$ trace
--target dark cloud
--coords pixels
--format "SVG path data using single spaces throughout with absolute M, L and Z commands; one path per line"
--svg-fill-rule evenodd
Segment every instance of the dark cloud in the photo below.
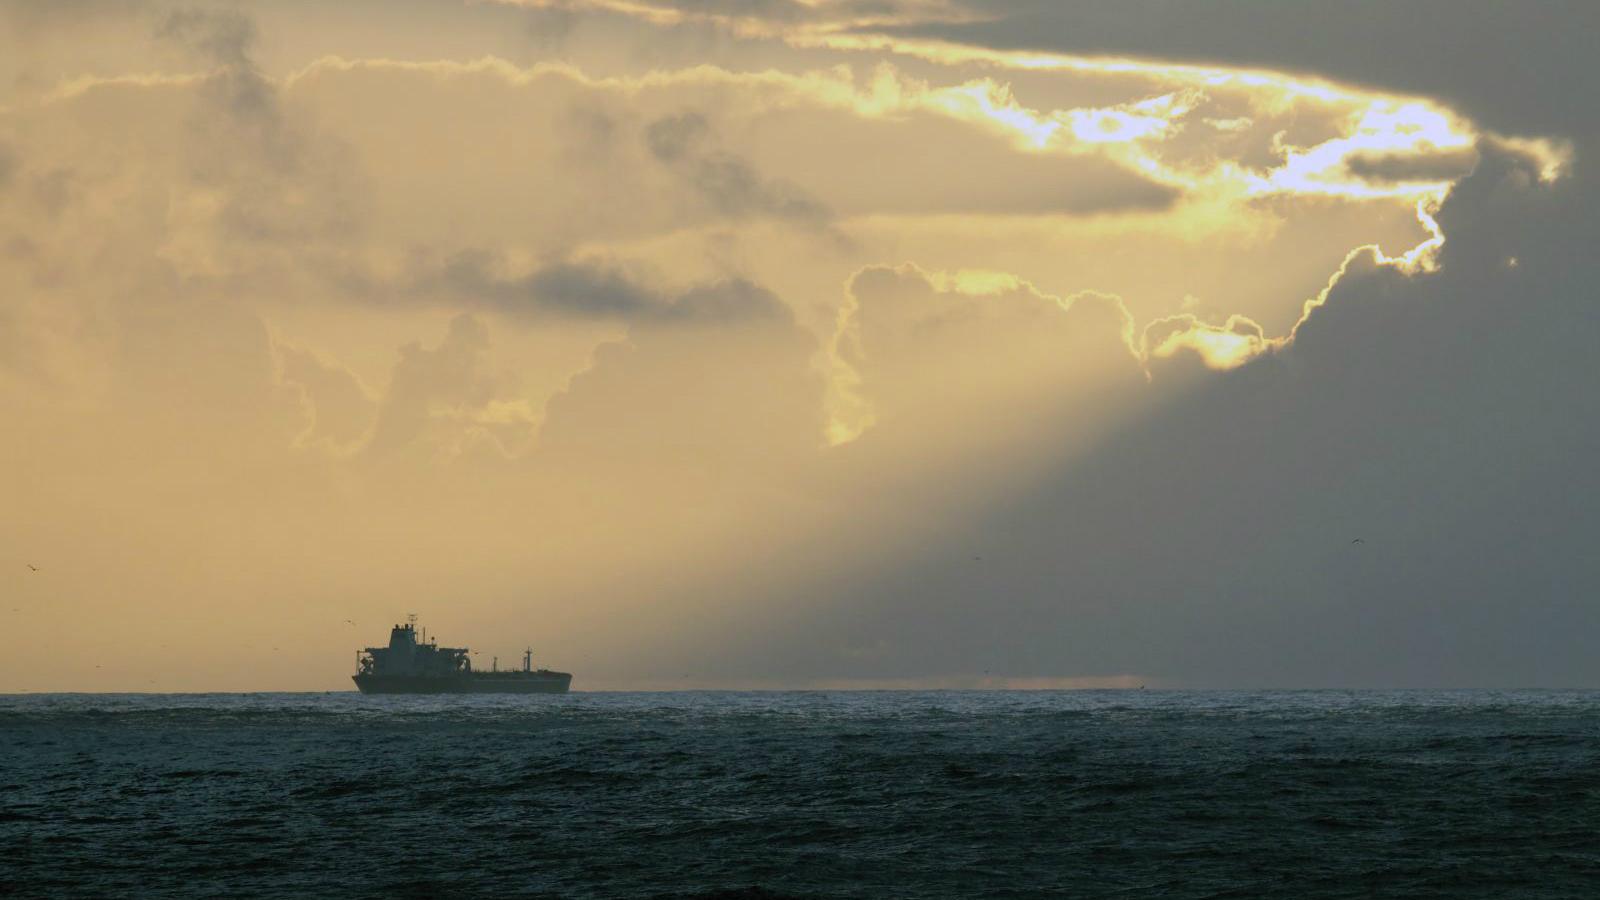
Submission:
M 358 156 L 328 129 L 311 129 L 284 109 L 277 84 L 266 75 L 256 59 L 259 37 L 254 18 L 230 8 L 184 8 L 166 13 L 155 25 L 155 37 L 181 47 L 209 67 L 208 75 L 198 88 L 189 123 L 192 136 L 183 146 L 188 178 L 222 197 L 214 219 L 231 239 L 243 243 L 299 245 L 309 253 L 359 234 L 371 202 Z
M 763 177 L 746 161 L 731 154 L 719 152 L 705 155 L 692 165 L 688 181 L 710 204 L 717 212 L 732 218 L 768 217 L 819 226 L 831 219 L 831 213 L 802 189 L 787 180 Z
M 1418 154 L 1355 154 L 1346 159 L 1346 167 L 1351 174 L 1366 180 L 1391 183 L 1429 181 L 1444 182 L 1457 180 L 1471 171 L 1477 160 L 1476 151 L 1469 148 L 1459 151 Z
M 425 293 L 477 303 L 514 318 L 528 318 L 551 314 L 599 318 L 628 318 L 659 313 L 666 304 L 662 298 L 638 285 L 619 269 L 595 264 L 555 263 L 521 276 L 498 275 L 499 261 L 495 254 L 473 249 L 453 255 L 437 272 L 420 277 L 417 288 Z
M 723 16 L 742 18 L 756 18 L 780 22 L 792 22 L 803 21 L 814 17 L 815 11 L 812 7 L 792 0 L 671 0 L 663 5 L 689 14 Z
M 628 318 L 663 314 L 669 304 L 660 296 L 636 284 L 619 270 L 597 265 L 558 263 L 540 269 L 525 277 L 509 282 L 481 282 L 480 296 L 497 296 L 502 308 L 509 309 L 519 300 L 530 301 L 541 308 L 577 316 Z
M 1592 64 L 1593 35 L 1600 33 L 1600 5 L 1586 0 L 1549 0 L 1526 6 L 1511 6 L 1491 0 L 1419 0 L 1402 4 L 1276 4 L 1237 0 L 1198 4 L 1177 0 L 1141 0 L 1112 4 L 1064 4 L 1046 0 L 967 0 L 959 5 L 973 20 L 937 21 L 869 29 L 911 37 L 935 38 L 990 48 L 1063 52 L 1096 56 L 1121 55 L 1322 74 L 1339 80 L 1445 99 L 1491 127 L 1516 132 L 1592 133 L 1597 118 L 1590 99 L 1600 92 L 1600 69 Z
M 693 146 L 706 139 L 710 132 L 710 127 L 705 117 L 697 113 L 689 112 L 657 119 L 646 126 L 644 136 L 646 146 L 654 157 L 663 162 L 675 162 L 684 157 Z
M 171 12 L 163 18 L 157 27 L 157 36 L 178 40 L 220 65 L 254 69 L 254 63 L 249 56 L 259 36 L 253 19 L 235 10 L 211 10 L 185 9 Z
M 717 214 L 733 219 L 772 218 L 815 227 L 826 227 L 832 217 L 831 212 L 800 187 L 784 179 L 765 177 L 742 157 L 717 149 L 709 122 L 699 113 L 688 112 L 652 121 L 644 130 L 644 143 L 655 158 L 678 171 L 689 186 Z
M 596 262 L 556 262 L 522 275 L 503 275 L 497 256 L 483 251 L 468 251 L 456 254 L 437 270 L 418 277 L 409 291 L 449 302 L 466 302 L 514 319 L 526 320 L 552 316 L 617 320 L 634 323 L 717 325 L 789 318 L 789 309 L 770 292 L 742 279 L 732 279 L 673 294 L 646 285 L 620 267 Z
M 726 662 L 729 671 L 813 677 L 835 664 L 861 676 L 894 677 L 991 669 L 1019 675 L 1085 675 L 1132 672 L 1192 685 L 1596 685 L 1600 677 L 1590 638 L 1599 626 L 1600 469 L 1600 368 L 1592 363 L 1600 329 L 1594 306 L 1597 185 L 1593 178 L 1542 186 L 1529 163 L 1491 147 L 1437 215 L 1447 237 L 1437 273 L 1408 275 L 1364 253 L 1355 258 L 1288 348 L 1233 371 L 1152 383 L 1155 402 L 1084 456 L 1059 445 L 1054 465 L 976 493 L 966 488 L 977 460 L 953 467 L 950 479 L 926 478 L 913 502 L 877 487 L 857 490 L 857 509 L 899 509 L 839 538 L 848 547 L 900 516 L 928 525 L 917 553 L 801 583 L 783 605 L 830 596 L 823 609 L 786 617 L 769 641 L 746 641 L 748 658 Z M 820 649 L 880 641 L 884 651 L 869 661 L 815 658 Z M 1034 416 L 1034 435 L 1048 435 L 1072 409 Z M 872 432 L 847 451 L 867 453 Z M 903 434 L 892 445 L 917 445 Z
M 235 115 L 252 119 L 277 119 L 276 92 L 253 58 L 258 36 L 254 19 L 236 10 L 222 9 L 183 9 L 168 13 L 156 27 L 157 37 L 178 42 L 220 69 L 210 84 L 211 94 Z

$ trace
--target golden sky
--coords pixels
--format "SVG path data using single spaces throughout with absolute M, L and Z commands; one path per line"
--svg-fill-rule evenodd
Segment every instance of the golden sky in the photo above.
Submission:
M 1225 3 L 1188 29 L 1157 29 L 1105 9 L 967 0 L 524 0 L 520 2 L 104 2 L 0 4 L 0 608 L 11 648 L 0 660 L 0 690 L 346 690 L 354 652 L 414 611 L 441 641 L 576 672 L 575 688 L 1054 685 L 1600 683 L 1600 670 L 1576 636 L 1600 621 L 1588 547 L 1595 441 L 1590 181 L 1581 151 L 1595 131 L 1567 99 L 1594 75 L 1562 35 L 1594 24 L 1582 6 L 1551 6 L 1547 29 L 1497 23 L 1495 6 L 1430 4 L 1434 33 L 1398 16 L 1302 22 Z M 1428 35 L 1489 34 L 1505 35 L 1471 68 Z

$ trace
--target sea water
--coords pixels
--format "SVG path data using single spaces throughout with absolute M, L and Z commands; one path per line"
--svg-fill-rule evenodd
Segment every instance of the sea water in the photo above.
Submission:
M 442 897 L 1569 897 L 1600 896 L 1600 692 L 1208 692 L 1053 692 L 577 693 L 557 696 L 371 697 L 356 694 L 0 695 L 0 896 Z

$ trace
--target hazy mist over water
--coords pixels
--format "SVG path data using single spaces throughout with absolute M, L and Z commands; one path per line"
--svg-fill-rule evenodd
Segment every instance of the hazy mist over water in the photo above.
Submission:
M 1600 879 L 1600 693 L 1544 691 L 1268 692 L 1079 691 L 1051 692 L 580 693 L 562 696 L 366 697 L 352 693 L 217 695 L 12 695 L 0 697 L 0 893 L 19 896 L 309 896 L 1022 897 L 1044 895 L 1152 897 L 1571 897 L 1589 894 Z

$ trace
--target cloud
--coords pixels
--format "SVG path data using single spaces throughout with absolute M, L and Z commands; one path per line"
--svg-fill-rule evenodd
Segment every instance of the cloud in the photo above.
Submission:
M 251 56 L 258 39 L 255 21 L 237 10 L 180 9 L 168 13 L 156 27 L 157 36 L 181 41 L 205 57 L 221 66 L 253 71 L 257 68 Z
M 1081 403 L 1097 405 L 1117 390 L 1139 380 L 1138 356 L 1132 344 L 1132 319 L 1117 297 L 1089 292 L 1063 297 L 1052 296 L 1013 276 L 984 272 L 930 273 L 910 265 L 898 267 L 869 267 L 854 274 L 846 290 L 852 301 L 843 311 L 835 337 L 834 432 L 837 440 L 859 434 L 873 423 L 939 435 L 951 431 L 997 440 L 1013 433 L 1045 409 Z
M 675 299 L 668 314 L 635 323 L 624 340 L 602 344 L 589 368 L 573 377 L 568 387 L 549 401 L 546 421 L 539 435 L 539 458 L 558 467 L 598 468 L 604 479 L 635 485 L 635 495 L 702 491 L 701 504 L 721 505 L 733 485 L 785 477 L 783 473 L 814 458 L 824 439 L 822 412 L 823 381 L 811 362 L 818 350 L 815 339 L 795 323 L 786 306 L 768 291 L 747 282 L 733 281 L 691 289 Z M 672 327 L 679 322 L 714 323 L 720 327 Z M 705 487 L 708 479 L 722 486 Z
M 787 164 L 801 171 L 828 173 L 817 188 L 841 216 L 897 215 L 1084 216 L 1158 213 L 1180 202 L 1185 191 L 1102 155 L 1069 153 L 1053 145 L 1042 148 L 1014 141 L 1017 132 L 998 126 L 990 116 L 964 100 L 947 106 L 925 96 L 898 101 L 895 112 L 842 125 L 834 113 L 794 111 L 775 121 L 768 146 L 792 148 L 783 155 Z
M 1438 0 L 1355 12 L 1335 4 L 1308 10 L 1235 0 L 1199 7 L 1171 0 L 1150 0 L 1084 8 L 1031 3 L 1026 0 L 971 0 L 952 4 L 957 14 L 929 17 L 923 21 L 859 26 L 861 33 L 1036 55 L 1047 52 L 1097 57 L 1121 57 L 1316 74 L 1343 82 L 1442 99 L 1501 131 L 1558 134 L 1580 123 L 1591 129 L 1593 113 L 1580 99 L 1595 93 L 1597 73 L 1581 35 L 1592 34 L 1600 23 L 1600 9 L 1581 0 L 1542 4 L 1538 15 L 1506 15 L 1502 5 L 1486 0 Z M 1541 65 L 1525 66 L 1516 61 L 1538 58 Z
M 745 280 L 735 278 L 700 285 L 675 293 L 645 285 L 641 277 L 617 265 L 599 261 L 571 261 L 550 263 L 523 274 L 507 274 L 497 257 L 482 250 L 457 253 L 438 268 L 415 276 L 405 291 L 451 303 L 463 303 L 526 323 L 544 318 L 612 319 L 625 322 L 688 325 L 735 324 L 760 320 L 792 321 L 789 310 L 773 294 Z M 373 292 L 383 293 L 382 287 L 372 287 Z
M 338 455 L 351 453 L 363 444 L 376 420 L 378 406 L 370 392 L 349 369 L 308 349 L 279 343 L 276 347 L 284 382 L 301 387 L 310 415 L 309 427 L 297 439 L 298 445 L 319 448 Z
M 377 460 L 401 451 L 439 462 L 482 451 L 503 459 L 527 453 L 537 430 L 541 453 L 547 458 L 572 458 L 573 448 L 625 432 L 634 438 L 605 446 L 602 456 L 622 463 L 661 462 L 649 444 L 692 445 L 713 457 L 754 441 L 771 450 L 775 441 L 786 457 L 811 450 L 820 439 L 820 401 L 787 401 L 776 392 L 762 403 L 753 394 L 811 382 L 814 341 L 796 325 L 788 307 L 768 290 L 738 279 L 693 287 L 672 296 L 650 294 L 616 271 L 564 265 L 545 268 L 495 299 L 494 308 L 513 320 L 527 316 L 526 304 L 549 304 L 562 315 L 618 317 L 631 324 L 626 340 L 598 348 L 591 366 L 548 402 L 546 414 L 488 368 L 489 326 L 475 314 L 461 313 L 452 318 L 447 335 L 433 348 L 414 342 L 403 347 L 373 421 L 367 393 L 346 370 L 285 347 L 285 379 L 303 386 L 316 416 L 303 441 L 343 452 L 365 436 L 364 451 Z M 638 429 L 666 414 L 681 418 L 681 426 L 647 435 Z M 774 415 L 791 417 L 781 424 Z
M 1259 323 L 1240 315 L 1231 315 L 1221 326 L 1205 322 L 1195 315 L 1187 313 L 1151 321 L 1144 329 L 1142 342 L 1144 354 L 1150 359 L 1168 359 L 1182 352 L 1192 353 L 1210 369 L 1235 369 L 1269 349 L 1272 345 Z
M 664 162 L 675 162 L 684 157 L 694 145 L 704 140 L 709 133 L 709 126 L 704 116 L 697 113 L 683 113 L 654 120 L 646 127 L 644 137 L 646 145 L 656 158 Z
M 240 120 L 256 123 L 262 132 L 257 138 L 266 137 L 277 131 L 278 117 L 275 88 L 261 71 L 253 56 L 258 38 L 255 20 L 236 10 L 179 9 L 168 13 L 156 27 L 156 36 L 178 42 L 199 57 L 218 68 L 208 84 L 209 98 Z
M 42 135 L 75 119 L 109 122 L 115 108 L 147 110 L 134 125 L 73 147 L 74 169 L 103 179 L 86 196 L 144 193 L 149 197 L 108 211 L 148 242 L 184 277 L 291 295 L 348 288 L 365 297 L 362 281 L 397 283 L 411 257 L 461 258 L 460 271 L 438 275 L 505 299 L 533 259 L 636 259 L 643 243 L 680 241 L 668 268 L 680 285 L 738 273 L 802 297 L 816 286 L 778 283 L 775 259 L 759 272 L 748 263 L 753 224 L 795 227 L 819 239 L 810 251 L 835 254 L 839 274 L 876 259 L 923 256 L 894 246 L 908 234 L 965 229 L 953 216 L 991 215 L 985 234 L 999 235 L 1022 219 L 1129 218 L 1186 235 L 1209 228 L 1270 227 L 1271 216 L 1242 205 L 1236 183 L 1193 182 L 1182 167 L 1219 150 L 1181 126 L 1185 96 L 1169 92 L 1112 103 L 1029 108 L 997 81 L 929 83 L 889 67 L 864 78 L 839 70 L 739 72 L 710 66 L 609 78 L 554 64 L 520 68 L 492 58 L 473 62 L 322 59 L 288 77 L 270 80 L 259 68 L 250 18 L 194 13 L 166 19 L 165 33 L 215 70 L 200 76 L 84 85 L 28 113 Z M 1026 136 L 1043 126 L 1065 136 L 1072 112 L 1172 117 L 1161 137 L 1081 147 L 1063 137 L 1035 147 Z M 259 103 L 232 104 L 227 84 L 236 76 L 259 87 Z M 1151 172 L 1117 153 L 1158 147 L 1164 155 Z M 442 180 L 425 162 L 469 158 Z M 1067 222 L 1045 221 L 1026 239 L 1036 241 Z M 354 271 L 381 273 L 342 284 L 336 275 Z M 649 298 L 612 295 L 624 307 Z M 973 263 L 1020 269 L 1013 261 Z M 968 233 L 946 243 L 979 240 Z
M 850 24 L 892 22 L 927 12 L 949 9 L 938 0 L 765 0 L 574 0 L 499 0 L 507 4 L 538 10 L 558 9 L 573 12 L 607 13 L 635 18 L 660 26 L 709 25 L 746 37 L 774 37 L 815 30 L 828 31 Z
M 793 317 L 788 307 L 770 291 L 745 279 L 732 279 L 694 287 L 678 295 L 658 321 L 693 323 L 734 323 L 763 322 L 792 325 Z
M 1267 17 L 1276 40 L 1261 43 L 1256 10 L 1246 4 L 1229 4 L 1203 15 L 1150 0 L 1137 15 L 1123 8 L 1066 14 L 1025 2 L 915 3 L 886 8 L 871 16 L 841 4 L 813 4 L 807 17 L 792 21 L 754 6 L 737 16 L 672 4 L 577 3 L 663 25 L 705 20 L 746 36 L 779 37 L 795 47 L 871 53 L 895 52 L 948 68 L 974 63 L 995 66 L 1037 83 L 1037 72 L 1070 82 L 1087 74 L 1143 81 L 1171 92 L 1106 106 L 1033 109 L 1015 100 L 1011 85 L 990 77 L 955 85 L 901 89 L 891 106 L 938 112 L 1009 135 L 1023 150 L 1084 153 L 1093 148 L 1134 172 L 1185 193 L 1286 193 L 1349 196 L 1437 196 L 1463 169 L 1442 162 L 1409 164 L 1413 177 L 1402 180 L 1358 175 L 1407 167 L 1403 159 L 1469 148 L 1480 130 L 1447 103 L 1458 96 L 1442 90 L 1414 90 L 1417 75 L 1432 87 L 1440 71 L 1461 66 L 1459 53 L 1442 66 L 1428 56 L 1450 43 L 1416 40 L 1417 18 L 1408 12 L 1399 21 L 1326 10 L 1318 29 L 1304 29 L 1301 17 Z M 1242 141 L 1283 133 L 1264 124 L 1294 107 L 1302 120 L 1345 106 L 1336 119 L 1349 128 L 1314 145 L 1281 147 L 1287 158 L 1261 172 L 1230 166 L 1226 160 L 1254 157 L 1260 148 L 1240 148 Z M 1546 26 L 1520 21 L 1503 48 L 1507 57 L 1550 41 L 1560 45 L 1557 68 L 1577 81 L 1588 76 L 1584 56 Z M 1438 4 L 1427 11 L 1452 33 L 1502 32 L 1472 24 L 1497 13 L 1492 6 Z M 1499 89 L 1532 94 L 1553 86 L 1545 75 L 1512 85 L 1474 65 L 1478 90 L 1465 99 L 1481 101 Z M 1585 117 L 1573 112 L 1520 131 L 1543 135 L 1565 132 Z M 1365 53 L 1344 53 L 1346 46 L 1369 46 L 1390 43 L 1377 66 L 1367 65 Z M 1153 19 L 1185 22 L 1185 26 L 1155 37 L 1143 25 Z M 1182 120 L 1192 112 L 1200 122 L 1227 123 L 1228 129 L 1184 129 Z M 1228 138 L 1199 153 L 1196 133 Z M 1325 40 L 1323 31 L 1359 35 L 1350 44 Z M 1578 18 L 1576 9 L 1565 6 L 1550 21 Z M 1239 94 L 1251 98 L 1243 111 L 1232 106 Z M 1327 64 L 1307 67 L 1307 57 Z M 872 98 L 882 113 L 884 96 Z
M 471 250 L 455 254 L 437 270 L 417 276 L 413 290 L 445 299 L 479 304 L 516 319 L 532 319 L 542 314 L 626 318 L 662 313 L 667 304 L 664 298 L 641 286 L 619 268 L 596 263 L 555 263 L 522 275 L 500 274 L 501 262 L 487 251 Z
M 1042 5 L 628 2 L 570 5 L 569 64 L 516 65 L 485 55 L 512 14 L 483 7 L 376 16 L 357 44 L 317 10 L 143 9 L 145 47 L 121 20 L 4 62 L 17 85 L 0 114 L 0 297 L 0 415 L 22 439 L 0 441 L 3 548 L 39 544 L 75 561 L 76 588 L 39 617 L 57 632 L 124 645 L 154 610 L 192 622 L 195 660 L 256 618 L 313 622 L 335 603 L 373 609 L 449 584 L 448 614 L 493 634 L 523 625 L 551 636 L 578 671 L 620 682 L 694 669 L 731 682 L 949 684 L 986 669 L 1030 685 L 1134 671 L 1179 684 L 1593 683 L 1596 479 L 1595 198 L 1583 134 L 1593 123 L 1569 95 L 1501 120 L 1484 113 L 1547 77 L 1505 68 L 1501 93 L 1461 85 L 1484 125 L 1437 97 L 1399 97 L 1440 54 L 1412 25 L 1365 46 L 1244 48 L 1209 22 L 1157 35 L 1120 9 L 1074 12 L 1111 52 L 1076 56 L 1081 34 L 1025 34 L 1070 15 Z M 1550 26 L 1495 12 L 1517 37 L 1482 30 L 1486 8 L 1425 5 L 1445 33 L 1515 50 Z M 22 649 L 0 676 L 31 679 L 58 643 Z M 1288 29 L 1286 14 L 1223 4 L 1216 16 Z M 1342 36 L 1372 31 L 1337 8 L 1311 16 Z M 1538 122 L 1540 138 L 1483 137 L 1511 121 Z M 1068 47 L 1022 55 L 995 50 L 1007 39 Z M 344 640 L 314 632 L 305 645 L 336 659 Z
M 1347 158 L 1345 164 L 1350 173 L 1362 178 L 1382 182 L 1425 182 L 1456 181 L 1471 171 L 1477 160 L 1476 150 L 1465 148 L 1452 151 L 1425 155 L 1407 154 L 1358 153 Z
M 706 117 L 694 112 L 687 112 L 652 120 L 644 130 L 644 142 L 655 159 L 678 170 L 697 194 L 719 214 L 734 219 L 766 216 L 816 227 L 825 226 L 832 217 L 831 213 L 802 189 L 787 180 L 764 177 L 747 161 L 738 156 L 709 146 L 714 139 Z
M 238 10 L 182 8 L 168 13 L 156 24 L 156 37 L 179 45 L 212 68 L 194 85 L 177 85 L 193 91 L 194 105 L 189 112 L 189 139 L 181 145 L 184 189 L 175 200 L 195 213 L 192 232 L 177 253 L 201 257 L 189 263 L 197 268 L 217 270 L 241 263 L 248 250 L 233 245 L 240 240 L 257 245 L 307 245 L 358 235 L 370 201 L 365 193 L 368 186 L 348 145 L 286 109 L 280 85 L 266 74 L 256 58 L 259 35 L 255 18 Z
M 490 430 L 480 426 L 496 399 L 497 385 L 484 368 L 483 358 L 490 345 L 487 325 L 473 315 L 461 314 L 452 318 L 446 337 L 431 349 L 414 342 L 403 347 L 378 413 L 376 423 L 364 452 L 378 459 L 408 448 L 426 459 L 449 460 L 484 443 L 493 442 L 501 452 L 507 451 Z M 523 430 L 531 434 L 531 423 L 522 421 Z
M 1599 435 L 1600 371 L 1588 361 L 1598 335 L 1590 304 L 1597 268 L 1582 236 L 1594 233 L 1595 182 L 1540 184 L 1536 163 L 1487 147 L 1484 160 L 1437 213 L 1447 238 L 1433 272 L 1380 264 L 1368 253 L 1346 268 L 1286 346 L 1224 374 L 1150 383 L 1159 402 L 1106 436 L 1087 457 L 1061 448 L 1054 471 L 983 499 L 946 520 L 950 534 L 880 571 L 796 588 L 797 594 L 841 592 L 837 603 L 805 624 L 789 623 L 784 641 L 809 648 L 893 633 L 903 651 L 874 670 L 885 676 L 929 671 L 929 660 L 968 671 L 996 659 L 1022 673 L 1140 671 L 1194 685 L 1365 685 L 1588 684 L 1600 677 L 1584 639 L 1600 621 L 1590 598 L 1600 586 L 1593 554 L 1600 481 L 1586 475 Z M 760 647 L 775 668 L 787 664 L 777 643 Z M 1256 339 L 1257 329 L 1234 322 L 1226 332 Z M 1042 418 L 1033 434 L 1051 433 Z

